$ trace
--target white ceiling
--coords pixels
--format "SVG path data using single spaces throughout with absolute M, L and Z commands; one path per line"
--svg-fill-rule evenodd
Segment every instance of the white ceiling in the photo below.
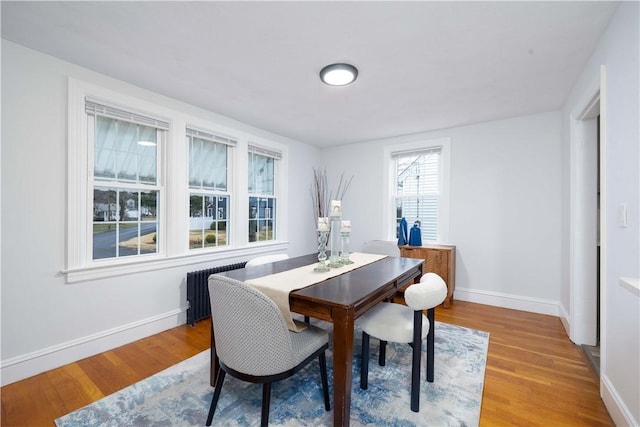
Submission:
M 321 147 L 420 132 L 559 109 L 619 3 L 583 1 L 557 2 L 180 2 L 149 1 L 135 2 L 1 2 L 3 38 L 139 86 L 284 136 Z M 358 81 L 346 87 L 329 87 L 321 83 L 317 75 L 322 67 L 333 62 L 349 62 L 359 69 Z

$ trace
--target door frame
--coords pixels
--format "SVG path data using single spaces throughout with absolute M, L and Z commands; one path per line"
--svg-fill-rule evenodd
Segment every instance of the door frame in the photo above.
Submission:
M 606 307 L 605 300 L 606 281 L 604 280 L 606 268 L 606 164 L 606 133 L 605 68 L 602 66 L 598 77 L 585 93 L 582 101 L 571 116 L 570 137 L 570 212 L 569 279 L 570 292 L 569 335 L 571 340 L 577 344 L 595 345 L 597 341 L 597 305 L 596 282 L 597 275 L 595 266 L 597 241 L 596 232 L 600 233 L 600 320 L 601 363 L 604 358 L 603 351 L 605 336 Z M 596 118 L 600 114 L 600 142 L 599 157 L 600 179 L 600 218 L 598 223 L 595 214 L 595 205 L 590 205 L 595 198 L 595 189 L 593 182 L 597 183 L 594 157 L 597 153 L 593 148 L 597 130 Z

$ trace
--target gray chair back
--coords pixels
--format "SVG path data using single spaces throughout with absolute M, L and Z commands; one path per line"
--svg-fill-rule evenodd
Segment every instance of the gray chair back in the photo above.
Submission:
M 362 248 L 361 252 L 374 254 L 385 255 L 392 257 L 400 257 L 401 253 L 396 243 L 391 241 L 374 240 L 365 243 Z
M 216 352 L 221 361 L 230 368 L 245 374 L 257 376 L 275 375 L 293 368 L 297 365 L 293 355 L 294 351 L 289 331 L 280 310 L 275 303 L 260 291 L 242 282 L 219 275 L 211 275 L 209 279 L 209 287 Z

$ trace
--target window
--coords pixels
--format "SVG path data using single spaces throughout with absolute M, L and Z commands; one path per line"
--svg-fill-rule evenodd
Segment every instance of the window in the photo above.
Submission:
M 437 140 L 419 141 L 406 144 L 391 145 L 384 148 L 389 164 L 389 210 L 388 223 L 389 237 L 397 239 L 400 220 L 405 217 L 410 229 L 417 221 L 420 227 L 423 242 L 444 242 L 448 239 L 449 205 L 448 189 L 449 165 L 449 138 L 445 138 Z
M 64 271 L 68 283 L 72 283 L 174 267 L 250 256 L 264 251 L 265 245 L 271 250 L 287 250 L 287 198 L 278 177 L 288 175 L 288 149 L 286 144 L 260 139 L 259 145 L 248 142 L 254 135 L 207 119 L 205 115 L 193 115 L 159 104 L 156 97 L 137 98 L 69 77 L 67 211 L 67 264 Z
M 203 131 L 187 128 L 187 141 L 189 148 L 189 186 L 190 190 L 189 215 L 189 249 L 195 249 L 229 245 L 229 236 L 227 232 L 229 228 L 230 212 L 229 163 L 229 150 L 237 144 L 235 140 Z
M 93 201 L 93 214 L 91 236 L 91 251 L 93 260 L 139 256 L 158 253 L 158 210 L 161 192 L 158 180 L 158 146 L 165 140 L 168 123 L 98 103 L 90 99 L 86 99 L 88 148 L 93 152 L 93 166 L 89 178 Z
M 282 153 L 250 144 L 248 152 L 248 185 L 249 201 L 248 224 L 248 242 L 255 242 L 276 240 L 276 222 L 277 224 L 275 186 L 277 162 L 282 158 Z
M 422 240 L 431 241 L 437 240 L 438 208 L 440 192 L 440 148 L 430 149 L 431 150 L 407 153 L 398 153 L 393 155 L 395 162 L 396 190 L 395 202 L 396 206 L 396 228 L 404 216 L 410 225 L 418 221 L 422 234 Z

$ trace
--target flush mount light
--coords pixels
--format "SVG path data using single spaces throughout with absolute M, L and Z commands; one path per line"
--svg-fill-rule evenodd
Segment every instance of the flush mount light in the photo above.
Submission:
M 326 84 L 334 86 L 341 86 L 351 84 L 357 77 L 358 71 L 353 65 L 342 63 L 336 63 L 324 67 L 320 72 L 320 79 Z

